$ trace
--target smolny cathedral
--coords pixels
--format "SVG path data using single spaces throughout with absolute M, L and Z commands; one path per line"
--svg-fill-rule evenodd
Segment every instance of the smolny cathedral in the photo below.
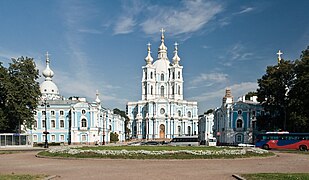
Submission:
M 185 135 L 197 135 L 198 131 L 198 109 L 196 101 L 188 101 L 183 99 L 183 66 L 180 65 L 180 58 L 178 55 L 178 48 L 176 42 L 173 54 L 172 62 L 168 59 L 167 48 L 164 43 L 165 38 L 164 35 L 164 31 L 162 28 L 161 33 L 161 44 L 158 49 L 158 55 L 156 60 L 154 62 L 150 50 L 150 44 L 148 44 L 148 54 L 145 59 L 145 64 L 142 68 L 142 78 L 141 82 L 142 92 L 141 100 L 134 102 L 128 102 L 126 108 L 128 116 L 130 119 L 130 126 L 132 138 L 143 139 L 170 139 L 176 136 Z

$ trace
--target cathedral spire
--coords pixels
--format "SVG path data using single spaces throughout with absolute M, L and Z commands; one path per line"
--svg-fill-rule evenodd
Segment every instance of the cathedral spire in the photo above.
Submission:
M 100 91 L 96 90 L 96 97 L 95 102 L 98 104 L 100 104 L 101 100 L 99 98 L 99 92 Z
M 179 64 L 180 59 L 178 55 L 178 45 L 179 45 L 176 41 L 174 45 L 175 47 L 174 51 L 173 64 Z
M 159 31 L 161 31 L 161 45 L 159 46 L 158 53 L 158 59 L 161 59 L 168 60 L 167 55 L 167 48 L 164 43 L 164 34 L 165 30 L 163 28 Z
M 54 72 L 50 69 L 49 64 L 50 64 L 49 55 L 50 55 L 47 51 L 46 56 L 46 67 L 44 71 L 42 73 L 43 77 L 44 76 L 46 81 L 51 81 L 53 76 L 54 76 Z
M 151 49 L 150 48 L 151 44 L 149 43 L 147 44 L 148 48 L 147 46 L 148 53 L 147 57 L 145 59 L 147 65 L 152 63 L 153 59 L 151 56 L 151 50 L 150 52 Z

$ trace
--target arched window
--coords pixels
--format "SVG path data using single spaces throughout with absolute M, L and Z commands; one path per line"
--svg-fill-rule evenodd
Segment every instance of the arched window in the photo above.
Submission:
M 151 95 L 153 95 L 153 86 L 151 84 Z
M 80 127 L 87 127 L 87 123 L 86 119 L 82 119 L 81 121 L 81 125 L 83 125 Z
M 161 86 L 161 97 L 164 97 L 164 86 Z
M 242 114 L 242 110 L 238 110 L 238 114 L 241 115 Z
M 161 81 L 164 81 L 164 74 L 162 72 L 161 77 Z
M 191 111 L 188 111 L 187 116 L 190 118 L 192 114 L 191 115 Z
M 181 135 L 182 134 L 181 131 L 181 126 L 178 126 L 178 134 Z
M 180 72 L 178 72 L 178 79 L 180 79 Z
M 188 126 L 188 135 L 191 135 L 191 126 Z
M 147 79 L 147 71 L 145 71 L 145 79 Z
M 178 85 L 178 95 L 180 95 L 180 92 L 181 88 L 180 90 L 180 85 Z
M 178 110 L 178 116 L 181 116 L 181 112 L 182 111 Z
M 172 95 L 174 95 L 174 89 L 175 89 L 173 84 L 172 89 Z
M 153 78 L 153 72 L 151 72 L 150 77 L 152 80 Z
M 34 128 L 37 128 L 37 121 L 35 119 L 34 124 Z
M 242 120 L 240 119 L 238 119 L 236 123 L 236 128 L 242 128 Z
M 83 108 L 82 113 L 83 115 L 87 113 L 86 112 Z
M 172 79 L 175 79 L 175 72 L 173 72 L 172 77 Z

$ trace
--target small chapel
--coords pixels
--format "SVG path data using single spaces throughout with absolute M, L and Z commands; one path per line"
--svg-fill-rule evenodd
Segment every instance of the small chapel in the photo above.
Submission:
M 165 30 L 161 28 L 161 43 L 158 49 L 158 55 L 156 60 L 154 62 L 151 52 L 151 45 L 149 42 L 147 46 L 148 52 L 144 62 L 146 63 L 142 68 L 142 79 L 141 83 L 142 91 L 141 100 L 134 102 L 128 102 L 126 110 L 127 114 L 130 119 L 131 138 L 142 139 L 170 139 L 177 136 L 190 136 L 198 134 L 198 111 L 197 102 L 184 100 L 183 89 L 184 91 L 183 67 L 180 63 L 180 58 L 178 54 L 178 45 L 176 42 L 173 53 L 172 61 L 169 61 L 167 49 L 164 42 L 165 38 L 164 34 Z

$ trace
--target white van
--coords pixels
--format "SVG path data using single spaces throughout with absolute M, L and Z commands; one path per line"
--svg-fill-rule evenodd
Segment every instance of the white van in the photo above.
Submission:
M 217 142 L 216 138 L 212 137 L 214 138 L 208 138 L 208 144 L 206 145 L 211 146 L 216 146 Z

